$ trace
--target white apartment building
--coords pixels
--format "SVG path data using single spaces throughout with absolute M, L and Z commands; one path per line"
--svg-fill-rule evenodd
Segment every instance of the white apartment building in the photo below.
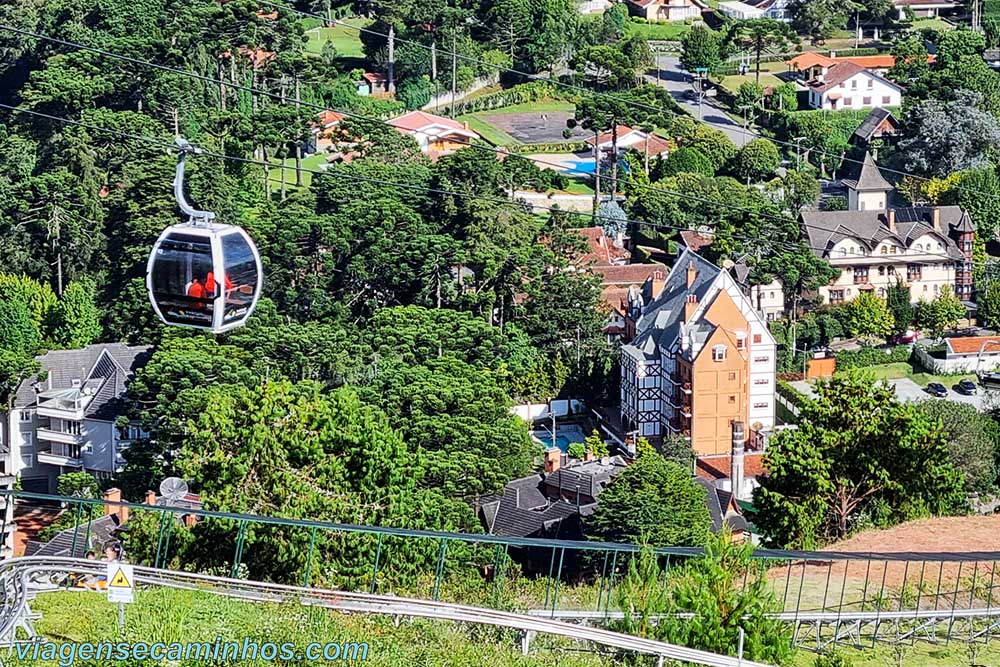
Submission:
M 66 472 L 85 471 L 98 477 L 109 476 L 120 470 L 123 464 L 122 452 L 132 440 L 142 435 L 134 424 L 123 429 L 115 425 L 120 414 L 127 383 L 148 358 L 153 348 L 147 346 L 131 347 L 118 343 L 92 345 L 82 349 L 52 351 L 38 357 L 43 372 L 25 380 L 18 386 L 5 425 L 4 443 L 8 450 L 12 467 L 9 473 L 18 476 L 25 491 L 54 494 L 58 476 Z

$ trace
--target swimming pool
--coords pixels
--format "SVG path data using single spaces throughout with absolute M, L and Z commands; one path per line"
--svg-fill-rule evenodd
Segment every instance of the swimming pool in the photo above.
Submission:
M 586 435 L 581 427 L 575 424 L 568 424 L 564 426 L 557 425 L 556 433 L 555 444 L 561 451 L 566 452 L 571 444 L 585 442 Z M 552 447 L 552 437 L 549 430 L 539 429 L 531 432 L 532 437 L 546 448 Z
M 592 158 L 588 159 L 582 159 L 568 162 L 567 172 L 571 175 L 593 174 L 595 171 L 595 160 Z

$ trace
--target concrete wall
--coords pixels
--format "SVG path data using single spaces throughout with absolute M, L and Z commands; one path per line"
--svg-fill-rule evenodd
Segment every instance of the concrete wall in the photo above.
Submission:
M 545 419 L 551 419 L 552 414 L 548 403 L 538 403 L 536 404 L 527 404 L 514 406 L 511 410 L 516 415 L 527 421 L 533 421 Z M 557 418 L 572 415 L 581 414 L 584 410 L 584 405 L 582 401 L 575 399 L 561 399 L 550 402 L 553 410 Z
M 918 362 L 922 367 L 935 374 L 947 374 L 970 373 L 980 370 L 985 371 L 993 371 L 1000 368 L 1000 352 L 987 352 L 983 354 L 981 366 L 977 369 L 978 361 L 978 354 L 966 355 L 957 355 L 947 359 L 941 359 L 933 357 L 925 350 L 917 345 L 914 349 L 914 354 Z
M 593 209 L 593 195 L 558 194 L 524 191 L 517 191 L 513 194 L 517 200 L 523 200 L 533 207 L 533 212 L 545 212 L 545 209 L 558 205 L 561 209 L 585 213 L 591 213 Z

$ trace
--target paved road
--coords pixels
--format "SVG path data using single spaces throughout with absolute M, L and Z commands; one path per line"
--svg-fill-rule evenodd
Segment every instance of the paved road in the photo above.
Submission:
M 699 115 L 699 105 L 697 101 L 686 97 L 686 91 L 692 90 L 692 84 L 687 80 L 687 76 L 680 66 L 678 57 L 661 55 L 659 59 L 660 70 L 655 70 L 659 76 L 647 74 L 646 80 L 666 88 L 674 99 L 697 119 Z M 754 139 L 757 135 L 749 128 L 745 133 L 739 122 L 733 120 L 714 105 L 712 98 L 706 98 L 702 106 L 702 119 L 713 127 L 722 131 L 738 146 L 742 146 L 745 142 Z

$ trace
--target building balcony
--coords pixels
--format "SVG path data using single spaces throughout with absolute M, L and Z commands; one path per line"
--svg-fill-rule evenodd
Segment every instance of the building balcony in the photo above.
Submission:
M 84 436 L 50 429 L 51 428 L 38 428 L 36 431 L 38 439 L 53 442 L 74 445 L 82 445 L 85 441 Z
M 681 384 L 680 389 L 682 393 L 690 396 L 692 393 L 692 384 L 688 382 Z
M 64 467 L 83 468 L 83 463 L 82 458 L 69 457 L 40 450 L 37 454 L 38 463 Z

